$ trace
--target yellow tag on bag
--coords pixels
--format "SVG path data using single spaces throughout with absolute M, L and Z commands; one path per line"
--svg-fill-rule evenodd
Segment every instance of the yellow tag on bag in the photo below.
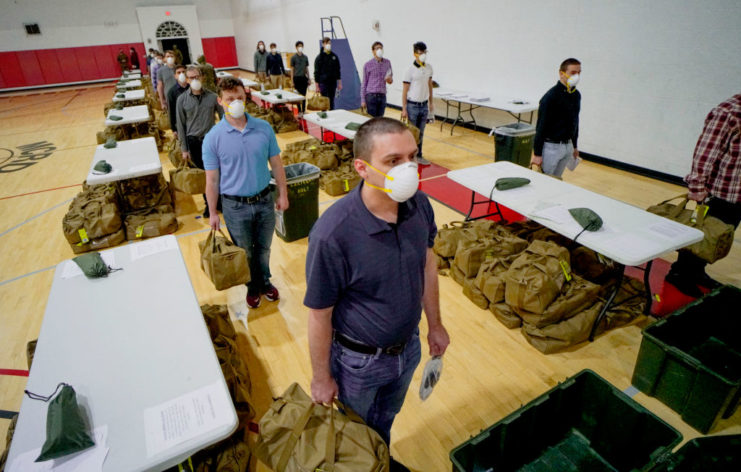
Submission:
M 137 238 L 141 238 L 143 234 L 144 225 L 143 227 L 143 225 L 139 225 L 136 230 L 136 234 L 135 234 Z
M 349 186 L 349 182 L 348 179 L 343 179 L 343 182 L 345 191 L 349 191 L 350 190 Z
M 571 281 L 572 277 L 570 273 L 571 271 L 569 264 L 565 261 L 564 260 L 560 260 L 559 262 L 566 279 L 566 281 Z
M 85 229 L 83 228 L 78 230 L 78 233 L 80 237 L 82 243 L 87 243 L 89 242 L 89 238 Z

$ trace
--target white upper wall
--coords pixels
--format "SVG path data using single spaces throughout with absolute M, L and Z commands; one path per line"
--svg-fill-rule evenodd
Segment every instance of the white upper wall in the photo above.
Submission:
M 370 46 L 375 39 L 383 42 L 386 55 L 393 63 L 396 80 L 389 90 L 389 103 L 400 105 L 401 75 L 413 59 L 410 46 L 418 39 L 427 42 L 436 80 L 443 86 L 507 97 L 538 100 L 557 79 L 557 67 L 563 59 L 573 56 L 584 62 L 580 89 L 583 94 L 579 146 L 582 151 L 678 176 L 688 173 L 694 147 L 707 112 L 718 103 L 741 91 L 741 8 L 740 0 L 624 0 L 620 2 L 585 0 L 530 0 L 473 0 L 454 2 L 439 0 L 281 0 L 231 0 L 239 65 L 251 70 L 256 41 L 276 42 L 281 50 L 292 50 L 296 39 L 304 40 L 306 53 L 312 58 L 319 52 L 320 17 L 334 15 L 342 17 L 359 71 L 370 56 Z M 478 121 L 487 126 L 500 125 L 512 120 L 507 114 L 480 109 L 474 112 Z M 372 30 L 372 20 L 380 20 L 380 32 Z M 436 101 L 436 113 L 444 113 L 444 104 Z
M 141 7 L 181 5 L 195 5 L 202 37 L 234 36 L 231 6 L 227 0 L 70 0 L 2 0 L 0 20 L 0 51 L 14 51 L 89 46 L 143 41 L 135 9 Z M 38 23 L 42 33 L 38 36 L 27 36 L 23 23 Z

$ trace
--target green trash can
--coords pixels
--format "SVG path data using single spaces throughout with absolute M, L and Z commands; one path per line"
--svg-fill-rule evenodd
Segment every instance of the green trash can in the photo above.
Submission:
M 297 163 L 284 166 L 286 175 L 289 206 L 288 210 L 282 211 L 276 210 L 276 225 L 275 230 L 277 235 L 286 242 L 291 242 L 308 236 L 310 231 L 318 217 L 318 198 L 320 169 L 316 166 L 306 163 Z M 275 180 L 271 179 L 271 184 L 275 185 Z M 277 187 L 274 191 L 277 200 Z
M 526 123 L 517 122 L 495 128 L 493 132 L 495 136 L 495 162 L 506 161 L 515 163 L 525 167 L 530 167 L 531 155 L 532 155 L 535 130 L 534 126 Z

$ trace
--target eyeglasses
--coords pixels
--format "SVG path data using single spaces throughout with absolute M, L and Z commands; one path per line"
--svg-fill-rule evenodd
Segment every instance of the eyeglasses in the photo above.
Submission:
M 187 76 L 186 74 L 186 78 L 192 80 L 198 79 L 201 77 L 199 76 Z

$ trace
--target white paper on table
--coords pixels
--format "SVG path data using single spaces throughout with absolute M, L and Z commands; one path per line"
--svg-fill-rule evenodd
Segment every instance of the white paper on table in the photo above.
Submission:
M 668 240 L 675 240 L 689 236 L 693 232 L 693 228 L 679 223 L 667 220 L 652 225 L 648 227 L 649 231 Z
M 548 220 L 558 224 L 566 224 L 572 221 L 576 223 L 569 211 L 563 205 L 553 205 L 547 207 L 538 209 L 531 213 L 530 216 Z
M 94 429 L 93 433 L 95 446 L 75 454 L 61 458 L 46 461 L 37 463 L 35 461 L 41 452 L 41 447 L 21 454 L 16 458 L 8 470 L 8 472 L 33 472 L 44 471 L 67 472 L 95 472 L 102 471 L 103 464 L 110 448 L 107 445 L 107 424 Z
M 223 391 L 219 383 L 216 382 L 210 385 L 155 406 L 144 410 L 144 430 L 148 458 L 186 441 L 225 425 L 231 421 L 231 400 Z
M 65 265 L 61 277 L 64 279 L 66 279 L 82 275 L 84 274 L 77 264 L 72 260 L 68 260 Z M 114 252 L 109 250 L 100 253 L 101 257 L 105 264 L 111 267 L 115 267 L 115 256 Z
M 129 169 L 129 171 L 133 173 L 136 172 L 145 171 L 156 170 L 154 171 L 161 169 L 161 165 L 159 165 L 155 163 L 148 163 L 150 164 L 145 164 L 134 166 Z
M 175 239 L 171 237 L 160 237 L 140 242 L 130 245 L 130 253 L 132 261 L 134 261 L 151 255 L 175 249 L 178 247 Z

